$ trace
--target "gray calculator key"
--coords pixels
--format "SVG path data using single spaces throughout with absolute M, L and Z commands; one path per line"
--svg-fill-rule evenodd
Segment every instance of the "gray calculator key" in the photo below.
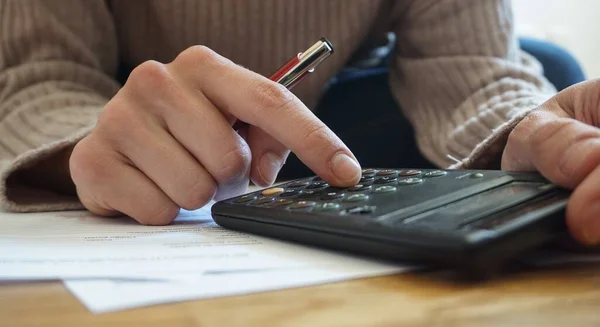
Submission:
M 366 169 L 362 170 L 362 177 L 372 177 L 376 175 L 377 173 L 378 172 L 374 169 Z
M 321 196 L 321 200 L 332 200 L 341 199 L 344 197 L 344 193 L 332 192 L 328 192 L 330 193 L 326 193 Z
M 348 191 L 353 192 L 358 192 L 367 190 L 371 189 L 371 186 L 369 185 L 358 184 L 348 189 Z
M 423 179 L 417 178 L 405 178 L 407 179 L 402 179 L 398 181 L 398 185 L 413 185 L 423 183 Z
M 365 201 L 369 198 L 368 195 L 364 194 L 353 194 L 345 199 L 344 201 L 349 202 L 356 202 Z
M 252 205 L 262 205 L 270 203 L 276 200 L 272 197 L 262 197 L 252 202 Z
M 403 170 L 399 171 L 398 175 L 401 176 L 405 177 L 408 176 L 413 176 L 421 174 L 421 171 L 419 170 L 409 169 L 411 170 Z
M 316 202 L 310 201 L 299 201 L 289 206 L 289 209 L 306 209 L 312 207 L 316 205 Z
M 365 215 L 370 214 L 374 212 L 376 207 L 367 205 L 361 205 L 363 206 L 358 206 L 345 209 L 342 213 L 343 214 L 363 215 Z
M 375 188 L 374 193 L 388 193 L 396 191 L 397 189 L 396 187 L 388 185 L 384 185 L 386 186 L 382 186 Z
M 335 211 L 339 209 L 340 207 L 341 206 L 337 203 L 333 202 L 328 202 L 317 205 L 315 208 L 315 210 L 322 211 Z
M 434 171 L 429 171 L 423 174 L 423 177 L 429 178 L 434 177 L 438 177 L 446 175 L 447 173 L 446 171 L 438 170 L 432 170 Z
M 396 176 L 398 175 L 398 171 L 390 169 L 385 169 L 383 170 L 379 170 L 381 171 L 377 172 L 377 176 Z
M 274 208 L 277 207 L 281 207 L 286 206 L 293 203 L 294 201 L 290 199 L 281 198 L 277 200 L 266 205 L 268 207 Z

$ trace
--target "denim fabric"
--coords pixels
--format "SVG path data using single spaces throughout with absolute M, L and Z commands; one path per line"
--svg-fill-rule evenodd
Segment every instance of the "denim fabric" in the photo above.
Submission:
M 401 113 L 389 89 L 387 70 L 382 60 L 380 66 L 368 68 L 347 67 L 333 80 L 316 110 L 316 115 L 334 131 L 355 154 L 363 167 L 386 167 L 423 168 L 434 167 L 420 153 L 416 145 L 412 127 Z M 585 77 L 579 65 L 572 55 L 555 45 L 542 41 L 527 39 L 521 39 L 521 48 L 537 58 L 544 68 L 546 77 L 560 90 L 573 84 L 583 81 Z M 279 174 L 279 179 L 288 179 L 308 176 L 314 174 L 292 153 Z

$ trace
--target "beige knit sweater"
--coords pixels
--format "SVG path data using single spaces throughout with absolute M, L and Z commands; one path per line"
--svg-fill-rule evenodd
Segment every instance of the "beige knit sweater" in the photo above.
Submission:
M 540 64 L 521 53 L 515 38 L 510 0 L 155 0 L 0 0 L 0 203 L 3 209 L 17 211 L 54 210 L 82 208 L 76 198 L 29 186 L 17 178 L 15 172 L 35 164 L 62 148 L 75 142 L 91 129 L 104 105 L 119 88 L 116 78 L 117 67 L 122 62 L 132 67 L 148 59 L 168 62 L 190 45 L 204 44 L 237 63 L 267 76 L 293 55 L 322 36 L 329 37 L 337 51 L 309 78 L 293 91 L 310 107 L 314 108 L 326 84 L 362 45 L 388 31 L 396 33 L 397 43 L 391 69 L 390 85 L 405 114 L 415 127 L 419 146 L 425 156 L 440 166 L 447 167 L 453 164 L 447 155 L 458 158 L 462 163 L 451 167 L 497 168 L 505 138 L 510 130 L 525 114 L 550 97 L 555 91 L 542 76 Z

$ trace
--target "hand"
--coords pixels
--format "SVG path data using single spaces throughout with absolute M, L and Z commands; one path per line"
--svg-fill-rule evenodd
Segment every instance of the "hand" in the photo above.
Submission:
M 502 159 L 502 170 L 537 170 L 547 178 L 558 185 L 574 190 L 567 205 L 567 223 L 572 234 L 577 240 L 586 245 L 600 244 L 600 128 L 600 79 L 578 84 L 562 91 L 529 115 L 517 125 L 509 137 Z
M 240 194 L 246 190 L 250 179 L 259 186 L 271 185 L 291 150 L 314 172 L 332 185 L 349 186 L 357 183 L 360 177 L 360 167 L 352 154 L 339 138 L 319 120 L 312 113 L 302 102 L 283 86 L 235 64 L 206 47 L 196 46 L 183 51 L 173 62 L 166 64 L 148 61 L 134 69 L 126 84 L 105 107 L 94 130 L 76 145 L 70 158 L 70 172 L 80 200 L 91 212 L 102 215 L 126 214 L 144 224 L 160 225 L 169 223 L 175 218 L 180 208 L 191 210 L 201 207 L 213 199 L 217 200 Z M 236 131 L 232 127 L 238 119 L 251 125 L 247 129 Z

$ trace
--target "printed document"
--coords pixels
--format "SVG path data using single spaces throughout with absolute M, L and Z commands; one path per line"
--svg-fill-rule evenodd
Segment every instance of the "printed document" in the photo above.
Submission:
M 105 278 L 132 279 L 172 279 L 173 275 L 227 272 L 243 270 L 259 270 L 290 267 L 314 267 L 336 263 L 371 262 L 356 257 L 224 229 L 214 223 L 210 214 L 210 205 L 195 211 L 182 211 L 173 224 L 168 226 L 143 226 L 129 218 L 106 218 L 96 217 L 85 211 L 45 213 L 13 214 L 0 213 L 0 280 L 81 279 Z
M 65 281 L 66 286 L 92 313 L 102 313 L 118 311 L 153 305 L 191 300 L 231 296 L 309 286 L 346 280 L 392 274 L 403 272 L 410 269 L 381 263 L 355 262 L 351 264 L 346 264 L 304 268 L 290 268 L 219 274 L 191 275 L 180 275 L 170 281 L 120 281 L 114 280 L 80 281 Z

